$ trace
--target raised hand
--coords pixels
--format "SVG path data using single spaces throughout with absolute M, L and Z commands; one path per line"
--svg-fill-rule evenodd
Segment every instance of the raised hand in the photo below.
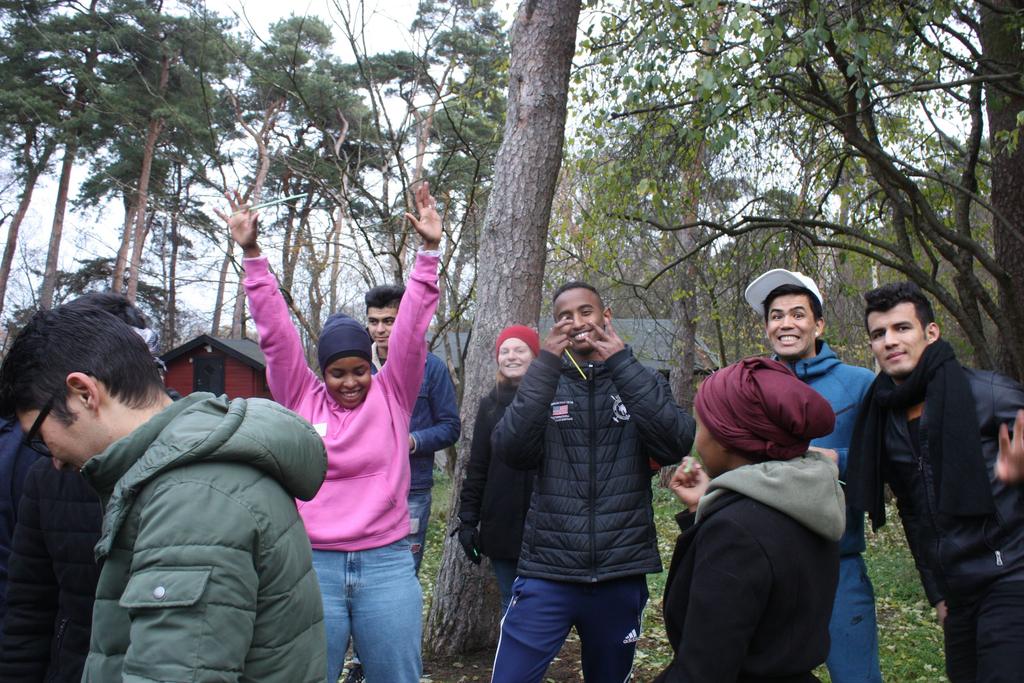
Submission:
M 442 233 L 442 227 L 441 218 L 436 209 L 436 201 L 430 193 L 428 183 L 424 180 L 415 191 L 415 199 L 418 218 L 409 213 L 404 214 L 423 240 L 423 248 L 427 250 L 436 250 L 439 246 Z
M 569 317 L 556 323 L 552 328 L 548 335 L 544 340 L 542 348 L 559 357 L 566 348 L 570 347 L 571 341 L 569 334 L 572 328 L 573 322 Z
M 1017 414 L 1014 424 L 1012 439 L 1005 423 L 1001 425 L 999 431 L 999 451 L 996 466 L 996 475 L 1003 481 L 1007 483 L 1019 483 L 1024 482 L 1024 409 L 1020 409 Z
M 229 215 L 214 207 L 215 214 L 227 223 L 232 237 L 238 245 L 242 248 L 244 257 L 253 258 L 261 255 L 260 249 L 258 245 L 258 213 L 249 210 L 248 205 L 242 198 L 239 192 L 235 191 L 225 193 L 232 213 Z
M 711 480 L 697 459 L 687 455 L 677 468 L 669 484 L 669 488 L 684 505 L 691 511 L 695 509 L 701 497 L 706 491 Z
M 625 348 L 625 344 L 615 331 L 610 320 L 603 329 L 595 327 L 590 331 L 590 341 L 596 352 L 599 360 L 606 360 L 619 351 Z

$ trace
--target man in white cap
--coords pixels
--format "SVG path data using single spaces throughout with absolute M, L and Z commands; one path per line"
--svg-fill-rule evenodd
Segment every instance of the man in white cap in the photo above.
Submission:
M 825 327 L 822 295 L 814 281 L 801 273 L 775 268 L 763 274 L 750 283 L 745 292 L 745 299 L 763 319 L 767 338 L 776 359 L 786 362 L 796 375 L 829 401 L 836 415 L 835 428 L 831 434 L 811 441 L 811 449 L 820 451 L 838 462 L 841 480 L 845 476 L 849 444 L 860 404 L 874 378 L 872 371 L 842 363 L 821 336 Z M 853 514 L 847 509 L 847 528 L 840 542 L 840 575 L 830 625 L 831 646 L 827 662 L 831 680 L 837 683 L 856 681 L 881 683 L 873 589 L 861 554 L 864 549 L 863 514 Z

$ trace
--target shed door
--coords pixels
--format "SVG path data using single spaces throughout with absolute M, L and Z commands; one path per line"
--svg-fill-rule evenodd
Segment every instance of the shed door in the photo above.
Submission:
M 224 394 L 225 379 L 224 358 L 220 356 L 198 356 L 194 358 L 193 375 L 193 391 L 209 392 L 217 395 Z

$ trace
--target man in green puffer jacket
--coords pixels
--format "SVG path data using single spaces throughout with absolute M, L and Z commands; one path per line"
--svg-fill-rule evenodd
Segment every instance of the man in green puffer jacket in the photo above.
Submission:
M 31 447 L 50 452 L 57 467 L 75 466 L 98 492 L 105 510 L 103 532 L 95 554 L 102 567 L 93 615 L 92 639 L 82 681 L 276 681 L 322 683 L 326 672 L 325 640 L 320 593 L 312 566 L 309 542 L 293 499 L 310 500 L 323 482 L 327 462 L 322 441 L 305 421 L 268 400 L 219 398 L 201 392 L 171 403 L 147 347 L 129 326 L 100 309 L 60 307 L 36 314 L 14 342 L 0 370 L 0 414 L 16 413 Z

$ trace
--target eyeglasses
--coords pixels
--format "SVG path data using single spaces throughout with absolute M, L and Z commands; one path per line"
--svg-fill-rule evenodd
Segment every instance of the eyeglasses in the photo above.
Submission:
M 52 396 L 40 410 L 34 422 L 24 437 L 24 445 L 43 456 L 52 457 L 50 450 L 39 434 L 42 424 L 52 410 L 56 396 Z
M 50 397 L 40 410 L 37 417 L 28 431 L 25 435 L 23 442 L 25 446 L 38 453 L 44 456 L 52 457 L 52 453 L 40 435 L 42 424 L 51 412 L 57 400 L 65 398 L 65 391 L 62 389 Z M 91 371 L 83 370 L 82 373 L 95 379 L 95 375 Z

